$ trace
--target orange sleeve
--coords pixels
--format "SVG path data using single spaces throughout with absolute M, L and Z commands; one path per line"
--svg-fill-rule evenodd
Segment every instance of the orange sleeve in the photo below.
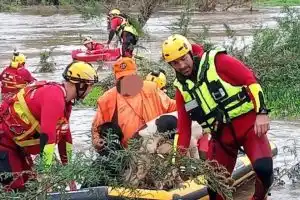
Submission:
M 176 104 L 176 100 L 170 98 L 169 107 L 168 112 L 173 112 L 177 110 Z
M 157 89 L 157 92 L 159 96 L 164 112 L 164 113 L 168 113 L 176 111 L 176 101 L 173 99 L 172 99 L 165 93 L 159 89 Z
M 92 135 L 92 144 L 96 151 L 101 151 L 103 147 L 104 143 L 104 141 L 100 136 L 99 130 L 99 126 L 107 122 L 110 122 L 112 119 L 116 105 L 115 106 L 117 96 L 117 92 L 116 87 L 114 87 L 109 90 L 105 92 L 102 96 L 100 96 L 97 102 L 98 106 L 97 111 L 94 117 L 92 125 L 92 131 L 91 129 Z

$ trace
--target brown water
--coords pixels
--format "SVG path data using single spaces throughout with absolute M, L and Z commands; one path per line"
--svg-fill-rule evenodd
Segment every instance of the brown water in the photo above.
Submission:
M 57 81 L 62 81 L 61 73 L 64 67 L 72 61 L 70 53 L 72 49 L 83 48 L 80 44 L 79 34 L 88 35 L 100 41 L 106 41 L 107 34 L 104 20 L 98 21 L 83 21 L 79 15 L 65 15 L 55 14 L 51 16 L 45 16 L 25 14 L 14 14 L 0 13 L 0 64 L 1 68 L 8 63 L 14 47 L 25 53 L 28 57 L 27 65 L 30 71 L 34 71 L 39 64 L 39 53 L 43 50 L 55 47 L 53 54 L 57 69 L 54 73 L 37 73 L 33 74 L 39 79 L 45 79 Z M 281 16 L 279 8 L 267 8 L 252 12 L 245 10 L 239 10 L 223 13 L 207 13 L 203 14 L 195 13 L 192 17 L 192 25 L 191 30 L 195 32 L 200 30 L 202 24 L 206 25 L 210 25 L 211 40 L 222 45 L 223 41 L 228 42 L 228 38 L 225 37 L 223 23 L 227 23 L 236 31 L 240 38 L 244 37 L 246 43 L 251 43 L 251 35 L 252 31 L 262 25 L 272 27 L 276 25 L 274 18 Z M 151 36 L 147 41 L 140 41 L 140 45 L 146 47 L 148 51 L 140 51 L 139 53 L 151 59 L 156 60 L 160 58 L 160 47 L 161 43 L 171 32 L 167 27 L 171 25 L 176 19 L 180 13 L 176 9 L 155 13 L 147 23 L 146 28 Z M 279 154 L 274 160 L 276 166 L 290 165 L 298 161 L 294 157 L 283 151 L 283 145 L 292 145 L 293 141 L 299 139 L 300 126 L 300 122 L 273 121 L 269 135 L 271 140 L 275 142 L 279 149 Z M 71 129 L 73 133 L 75 147 L 82 150 L 90 148 L 90 134 L 91 122 L 95 113 L 95 109 L 81 109 L 77 108 L 72 112 L 71 119 Z M 287 180 L 287 185 L 283 187 L 273 187 L 271 199 L 300 199 L 300 193 L 299 186 L 294 186 Z M 253 183 L 249 182 L 238 193 L 235 199 L 246 199 L 253 188 Z M 102 78 L 111 71 L 108 71 L 99 73 Z

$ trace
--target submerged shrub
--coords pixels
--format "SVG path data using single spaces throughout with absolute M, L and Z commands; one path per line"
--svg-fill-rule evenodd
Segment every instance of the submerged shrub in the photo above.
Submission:
M 39 65 L 36 69 L 35 71 L 42 73 L 46 73 L 53 72 L 56 70 L 55 65 L 54 59 L 53 59 L 52 55 L 54 48 L 49 49 L 45 50 L 40 53 L 40 60 Z

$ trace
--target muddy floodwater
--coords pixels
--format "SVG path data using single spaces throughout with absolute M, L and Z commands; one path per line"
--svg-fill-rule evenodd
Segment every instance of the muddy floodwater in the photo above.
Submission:
M 40 51 L 47 49 L 54 48 L 53 55 L 57 70 L 53 73 L 34 73 L 34 76 L 38 79 L 44 79 L 58 81 L 62 80 L 61 74 L 64 67 L 72 61 L 71 54 L 71 50 L 80 48 L 84 48 L 80 45 L 80 34 L 85 35 L 89 35 L 99 41 L 106 41 L 108 37 L 105 20 L 96 20 L 85 21 L 78 15 L 66 15 L 56 14 L 49 16 L 43 16 L 35 14 L 18 14 L 0 13 L 0 65 L 2 70 L 5 65 L 9 63 L 14 48 L 18 49 L 28 56 L 27 65 L 30 71 L 34 72 L 39 64 L 40 56 Z M 196 32 L 202 29 L 202 25 L 210 26 L 211 40 L 216 43 L 223 44 L 225 37 L 223 23 L 227 23 L 237 34 L 247 44 L 251 43 L 252 39 L 251 35 L 254 30 L 260 27 L 260 25 L 271 27 L 276 26 L 275 17 L 281 17 L 280 8 L 265 8 L 250 12 L 244 9 L 223 13 L 196 13 L 192 15 L 191 31 Z M 158 60 L 160 56 L 160 49 L 162 41 L 171 33 L 169 28 L 174 21 L 179 17 L 179 11 L 175 9 L 157 12 L 150 18 L 146 25 L 146 29 L 151 37 L 145 41 L 140 41 L 140 45 L 146 48 L 146 50 L 139 50 L 140 54 L 154 60 Z M 289 153 L 283 151 L 283 146 L 287 145 L 292 146 L 294 141 L 299 139 L 300 129 L 300 122 L 276 121 L 272 121 L 269 137 L 277 146 L 279 150 L 278 156 L 274 160 L 274 167 L 290 165 L 299 161 Z M 85 109 L 75 108 L 71 116 L 71 129 L 73 133 L 75 148 L 82 150 L 90 148 L 91 143 L 90 136 L 91 122 L 95 113 L 95 109 Z M 286 179 L 286 185 L 282 187 L 276 187 L 272 189 L 270 199 L 286 199 L 293 200 L 300 199 L 300 185 L 292 185 L 290 181 Z M 249 199 L 247 197 L 253 189 L 253 182 L 249 182 L 237 192 L 235 199 Z M 110 71 L 109 69 L 100 73 L 100 78 L 105 77 Z

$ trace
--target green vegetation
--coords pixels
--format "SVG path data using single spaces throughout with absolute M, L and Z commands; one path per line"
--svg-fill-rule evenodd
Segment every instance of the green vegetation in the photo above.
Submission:
M 37 165 L 34 169 L 38 176 L 38 181 L 34 181 L 28 182 L 26 192 L 14 192 L 10 193 L 4 192 L 0 184 L 0 199 L 10 199 L 14 198 L 23 199 L 46 199 L 47 191 L 51 190 L 64 194 L 66 185 L 74 179 L 78 183 L 88 187 L 92 185 L 109 186 L 113 188 L 122 187 L 128 188 L 131 194 L 136 196 L 139 195 L 137 188 L 144 188 L 155 189 L 151 180 L 158 184 L 162 183 L 171 186 L 176 185 L 176 177 L 179 176 L 195 180 L 198 184 L 207 184 L 213 189 L 223 194 L 229 200 L 233 199 L 232 194 L 234 189 L 232 185 L 233 181 L 224 167 L 220 166 L 214 161 L 204 161 L 200 159 L 192 159 L 186 156 L 177 155 L 175 165 L 171 162 L 173 153 L 159 155 L 150 153 L 143 145 L 142 138 L 129 140 L 128 149 L 115 150 L 113 141 L 115 135 L 112 129 L 108 129 L 108 135 L 105 155 L 100 156 L 91 151 L 89 152 L 77 152 L 69 164 L 65 166 L 63 166 L 57 162 L 48 170 L 44 171 L 40 164 L 39 157 L 36 160 Z M 143 178 L 137 178 L 137 174 L 141 169 L 147 169 L 147 178 L 148 182 Z M 160 145 L 167 141 L 162 137 Z M 63 199 L 68 199 L 68 195 L 63 195 Z M 202 174 L 205 179 L 199 178 Z M 26 172 L 32 175 L 32 172 Z M 9 173 L 4 176 L 8 177 Z
M 97 100 L 103 93 L 104 92 L 101 86 L 99 85 L 95 85 L 97 86 L 94 86 L 92 90 L 84 100 L 82 101 L 83 105 L 93 107 L 97 106 L 96 105 Z
M 0 12 L 14 12 L 33 9 L 39 15 L 38 10 L 42 10 L 41 14 L 42 16 L 45 12 L 48 16 L 57 12 L 68 13 L 79 12 L 85 17 L 98 17 L 103 14 L 107 13 L 110 8 L 119 8 L 129 14 L 134 15 L 132 18 L 139 22 L 140 27 L 143 27 L 149 18 L 157 9 L 168 8 L 174 6 L 185 6 L 188 4 L 192 4 L 191 10 L 201 11 L 201 12 L 222 10 L 225 11 L 233 7 L 248 7 L 251 11 L 253 6 L 289 6 L 300 5 L 300 0 L 252 0 L 253 4 L 248 0 L 229 0 L 225 1 L 215 0 L 170 0 L 166 1 L 158 0 L 141 1 L 131 0 L 130 1 L 124 0 L 114 0 L 110 1 L 104 0 L 11 0 L 2 0 L 0 3 Z M 142 30 L 138 26 L 137 30 Z
M 40 53 L 40 60 L 39 65 L 36 69 L 35 72 L 44 73 L 49 73 L 54 72 L 56 68 L 55 69 L 55 64 L 54 60 L 52 56 L 53 51 L 55 47 L 52 48 L 48 50 L 45 50 Z
M 255 4 L 261 6 L 295 6 L 300 5 L 300 0 L 255 0 Z
M 300 42 L 300 12 L 293 9 L 285 8 L 283 11 L 287 16 L 277 20 L 278 27 L 274 29 L 262 29 L 255 32 L 254 39 L 250 53 L 243 60 L 256 71 L 264 89 L 269 105 L 273 111 L 272 116 L 277 118 L 294 117 L 298 116 L 299 118 L 300 112 L 299 83 L 300 67 L 300 48 L 299 50 Z
M 20 5 L 17 4 L 17 3 L 4 0 L 5 1 L 0 1 L 0 12 L 14 12 L 18 11 Z

